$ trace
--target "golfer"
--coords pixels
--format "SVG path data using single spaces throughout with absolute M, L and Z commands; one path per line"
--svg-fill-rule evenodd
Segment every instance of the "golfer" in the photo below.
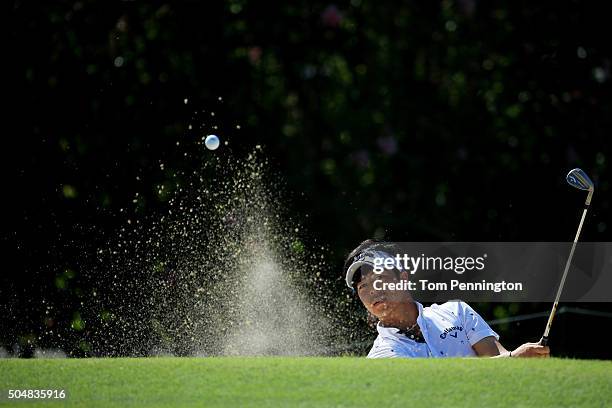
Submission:
M 384 249 L 384 244 L 367 239 L 349 254 L 345 263 L 346 279 L 347 285 L 354 290 L 367 310 L 377 321 L 378 335 L 369 353 L 367 358 L 402 357 L 408 358 L 421 357 L 467 357 L 476 356 L 499 357 L 549 357 L 550 351 L 548 347 L 533 343 L 526 343 L 511 351 L 506 350 L 499 341 L 499 337 L 473 308 L 461 301 L 450 301 L 440 305 L 436 304 L 426 307 L 413 299 L 408 290 L 378 290 L 374 288 L 374 281 L 379 280 L 390 283 L 408 280 L 409 275 L 406 271 L 386 270 L 379 274 L 373 273 L 374 259 L 378 257 L 391 257 Z

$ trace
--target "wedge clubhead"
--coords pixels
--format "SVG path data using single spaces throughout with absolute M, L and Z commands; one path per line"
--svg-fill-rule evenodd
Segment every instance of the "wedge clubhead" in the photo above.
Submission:
M 586 190 L 590 191 L 594 189 L 594 184 L 588 176 L 583 170 L 579 168 L 575 168 L 568 173 L 566 177 L 567 182 L 574 187 L 582 190 Z

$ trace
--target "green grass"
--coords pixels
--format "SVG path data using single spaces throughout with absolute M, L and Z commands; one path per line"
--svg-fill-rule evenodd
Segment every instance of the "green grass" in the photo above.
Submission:
M 448 408 L 460 406 L 481 407 L 507 406 L 511 407 L 528 406 L 543 407 L 578 406 L 601 407 L 612 405 L 612 362 L 557 359 L 405 359 L 367 360 L 363 358 L 237 358 L 150 358 L 124 359 L 0 360 L 0 406 L 8 403 L 17 407 L 33 405 L 62 406 L 63 402 L 53 401 L 35 402 L 7 401 L 7 389 L 65 389 L 68 395 L 65 405 L 86 407 L 137 406 L 161 407 L 166 406 L 295 406 L 434 407 Z

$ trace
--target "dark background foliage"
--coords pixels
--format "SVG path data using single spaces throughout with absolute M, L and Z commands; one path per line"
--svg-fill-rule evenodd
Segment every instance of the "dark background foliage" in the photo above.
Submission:
M 104 2 L 98 1 L 14 2 L 9 16 L 8 49 L 4 65 L 9 68 L 3 167 L 9 178 L 4 190 L 3 244 L 8 255 L 2 271 L 0 345 L 59 346 L 78 355 L 82 343 L 78 333 L 56 344 L 36 340 L 46 324 L 43 301 L 55 304 L 57 316 L 73 316 L 87 287 L 80 287 L 70 242 L 98 242 L 119 226 L 121 209 L 130 206 L 134 191 L 143 191 L 138 207 L 150 212 L 165 202 L 155 186 L 168 181 L 170 171 L 185 164 L 175 148 L 176 140 L 214 131 L 230 142 L 236 156 L 261 144 L 286 186 L 288 210 L 303 217 L 306 230 L 333 250 L 329 275 L 342 294 L 341 267 L 343 256 L 363 239 L 373 237 L 399 241 L 538 241 L 571 241 L 584 197 L 565 185 L 564 175 L 571 167 L 584 167 L 598 185 L 593 207 L 581 237 L 587 241 L 609 241 L 610 82 L 612 50 L 607 39 L 609 20 L 601 4 L 566 0 L 540 3 L 504 1 L 376 2 L 357 0 L 332 3 L 316 1 L 266 2 L 236 0 L 200 2 Z M 587 320 L 561 316 L 555 345 L 559 355 L 611 357 L 607 347 L 581 324 Z M 539 338 L 544 319 L 532 325 L 499 327 L 510 346 Z M 479 308 L 487 318 L 547 310 L 549 305 L 484 305 Z M 216 114 L 201 129 L 189 129 L 194 106 Z M 610 305 L 587 304 L 584 309 L 610 310 Z M 68 334 L 73 319 L 57 319 Z M 596 327 L 610 323 L 606 317 L 589 322 Z M 78 282 L 67 288 L 62 282 L 72 279 Z M 159 160 L 165 163 L 166 171 L 159 171 Z

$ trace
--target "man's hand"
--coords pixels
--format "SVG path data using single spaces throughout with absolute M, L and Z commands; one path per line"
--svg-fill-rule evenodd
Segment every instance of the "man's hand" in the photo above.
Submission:
M 517 348 L 511 352 L 511 357 L 525 357 L 546 358 L 550 357 L 550 350 L 548 346 L 543 346 L 538 343 L 525 343 Z
M 509 353 L 494 336 L 489 336 L 484 338 L 472 346 L 478 356 L 486 356 L 495 358 L 514 357 L 528 357 L 545 358 L 550 357 L 550 350 L 548 346 L 543 346 L 538 343 L 525 343 Z

